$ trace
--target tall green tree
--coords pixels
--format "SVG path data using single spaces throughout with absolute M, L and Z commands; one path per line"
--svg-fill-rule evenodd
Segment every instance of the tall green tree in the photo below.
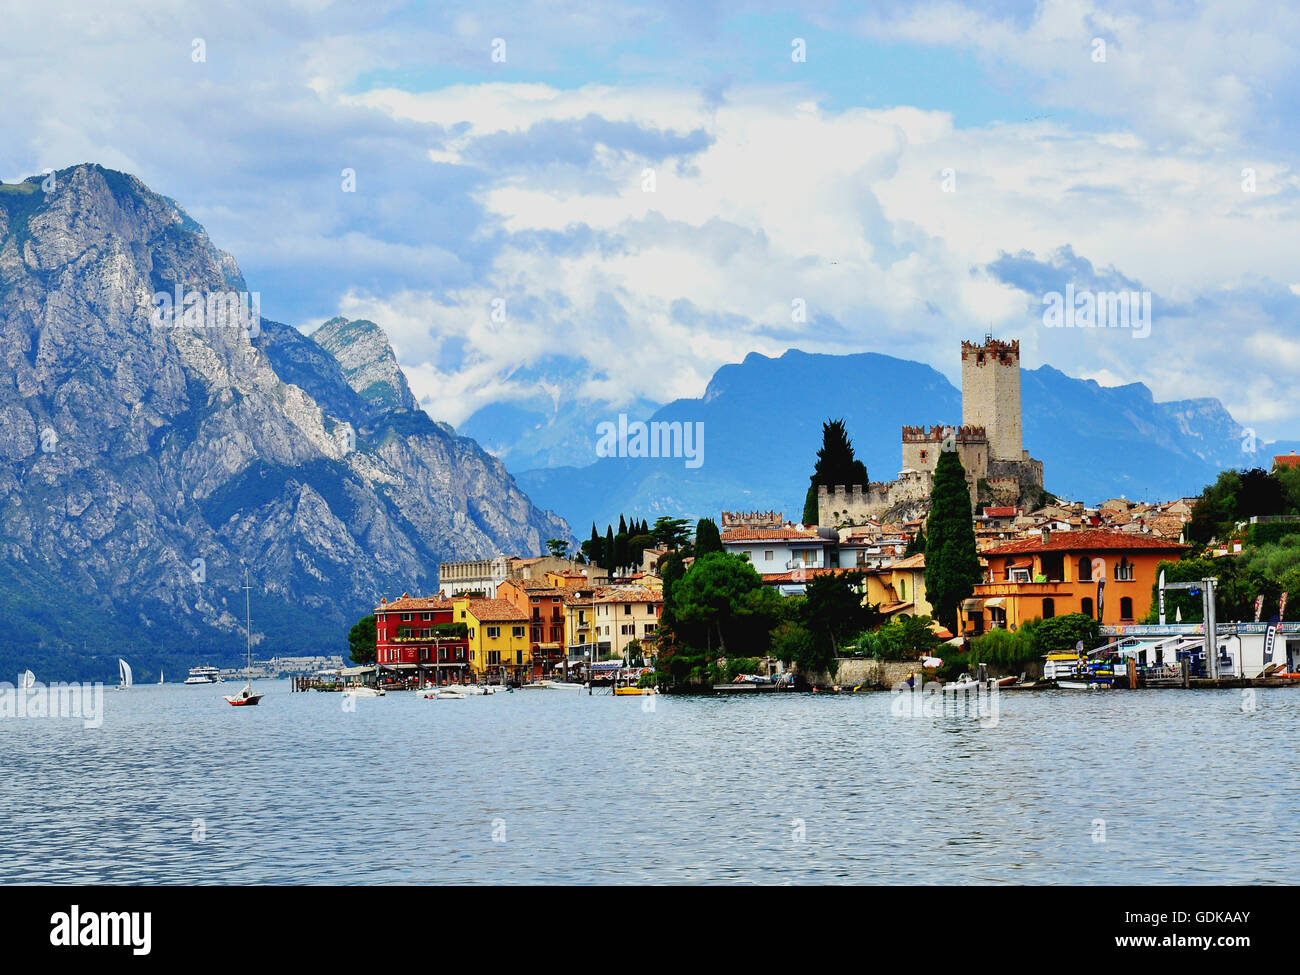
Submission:
M 926 537 L 923 525 L 915 537 L 910 540 L 905 551 L 905 557 L 921 554 L 925 554 L 926 542 Z
M 548 554 L 552 557 L 559 559 L 567 559 L 569 554 L 569 542 L 565 540 L 552 538 L 547 540 L 546 545 Z
M 806 496 L 803 517 L 803 524 L 816 524 L 818 520 L 817 493 L 818 486 L 850 485 L 861 485 L 865 488 L 869 482 L 865 465 L 857 459 L 843 419 L 824 421 L 823 428 L 823 443 L 817 454 L 817 458 Z
M 873 625 L 880 625 L 885 618 L 878 612 L 878 606 L 863 605 L 863 575 L 859 573 L 817 575 L 809 580 L 806 586 L 802 624 L 818 643 L 835 655 L 846 637 L 850 637 Z
M 717 524 L 711 518 L 701 518 L 697 524 L 695 532 L 694 552 L 697 557 L 713 552 L 720 552 L 724 551 L 721 541 L 720 534 Z
M 621 532 L 615 536 L 614 545 L 614 565 L 621 570 L 626 570 L 631 564 L 629 542 L 629 538 L 625 532 Z
M 957 613 L 960 603 L 971 595 L 973 588 L 982 578 L 976 547 L 970 495 L 963 466 L 955 450 L 942 451 L 936 466 L 930 501 L 930 510 L 926 525 L 925 580 L 927 597 L 935 609 L 936 618 L 953 633 L 957 634 Z
M 604 543 L 593 521 L 591 534 L 591 538 L 583 543 L 582 548 L 589 562 L 598 566 L 604 567 Z
M 607 525 L 607 531 L 604 543 L 605 562 L 602 567 L 608 570 L 611 576 L 618 567 L 616 561 L 615 537 L 613 531 L 612 526 Z
M 772 589 L 763 585 L 761 577 L 749 561 L 739 556 L 714 552 L 696 559 L 683 577 L 672 585 L 673 611 L 683 636 L 698 646 L 710 645 L 716 656 L 727 656 L 729 642 L 741 645 L 748 653 L 767 645 L 767 635 L 781 613 L 781 597 Z
M 689 522 L 685 519 L 666 516 L 659 516 L 650 531 L 659 547 L 675 550 L 681 548 L 689 537 Z
M 348 641 L 350 649 L 350 658 L 356 665 L 367 665 L 375 663 L 376 659 L 377 622 L 374 614 L 364 617 L 352 626 L 348 634 Z

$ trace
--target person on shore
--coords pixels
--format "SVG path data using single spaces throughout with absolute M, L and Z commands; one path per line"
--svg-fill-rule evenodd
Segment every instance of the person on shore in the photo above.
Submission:
M 915 672 L 913 671 L 908 674 L 906 681 L 905 681 L 909 688 L 910 689 L 914 689 L 915 685 Z

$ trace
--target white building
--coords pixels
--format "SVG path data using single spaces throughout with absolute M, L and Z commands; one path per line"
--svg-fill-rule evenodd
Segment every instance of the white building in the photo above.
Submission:
M 824 568 L 831 565 L 830 556 L 838 543 L 838 534 L 832 529 L 819 530 L 788 525 L 778 528 L 737 528 L 728 530 L 720 536 L 725 551 L 748 559 L 761 575 L 778 575 L 801 569 Z

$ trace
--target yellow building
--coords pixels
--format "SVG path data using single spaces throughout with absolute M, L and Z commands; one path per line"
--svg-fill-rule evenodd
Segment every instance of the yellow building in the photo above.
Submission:
M 654 642 L 663 607 L 662 590 L 640 585 L 626 585 L 578 589 L 565 596 L 566 631 L 569 635 L 569 651 L 571 659 L 582 659 L 596 647 L 595 660 L 613 659 L 625 656 L 629 644 L 635 639 L 643 645 L 643 653 L 653 656 Z
M 918 554 L 897 560 L 880 568 L 868 571 L 864 576 L 866 587 L 865 602 L 879 606 L 881 611 L 887 615 L 905 614 L 912 616 L 933 616 L 933 609 L 925 595 L 925 554 Z
M 469 653 L 469 668 L 475 678 L 525 680 L 532 665 L 528 627 L 529 616 L 510 602 L 499 599 L 462 598 L 454 600 L 455 621 L 466 623 Z

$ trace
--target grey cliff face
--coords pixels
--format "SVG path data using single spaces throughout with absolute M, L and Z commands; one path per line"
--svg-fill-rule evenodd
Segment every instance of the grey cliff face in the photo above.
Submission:
M 494 458 L 419 410 L 379 326 L 337 320 L 321 329 L 315 342 L 286 326 L 260 319 L 234 259 L 217 250 L 181 209 L 129 176 L 86 165 L 59 172 L 49 194 L 35 180 L 0 190 L 0 584 L 10 618 L 0 634 L 0 666 L 41 663 L 65 676 L 99 676 L 123 646 L 135 647 L 138 673 L 148 672 L 151 658 L 178 672 L 188 660 L 233 658 L 240 645 L 242 563 L 251 569 L 258 653 L 338 652 L 346 648 L 346 628 L 386 594 L 434 591 L 439 560 L 542 551 L 546 538 L 571 536 L 561 519 L 535 507 Z M 213 295 L 240 299 L 243 315 L 212 301 Z M 183 298 L 189 291 L 201 296 L 201 309 Z

